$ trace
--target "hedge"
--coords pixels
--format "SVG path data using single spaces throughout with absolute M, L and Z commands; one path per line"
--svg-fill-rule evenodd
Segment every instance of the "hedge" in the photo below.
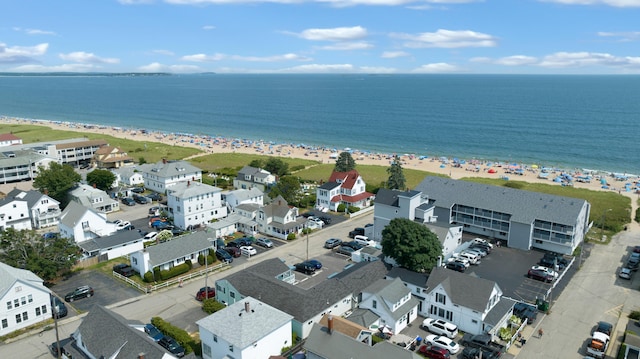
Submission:
M 158 328 L 159 331 L 168 336 L 176 340 L 180 345 L 184 347 L 186 356 L 193 351 L 197 356 L 202 357 L 200 341 L 197 342 L 191 337 L 189 333 L 182 329 L 173 325 L 159 317 L 154 317 L 151 319 L 151 323 Z
M 208 314 L 211 314 L 216 312 L 226 307 L 227 306 L 223 304 L 212 298 L 213 299 L 207 299 L 203 301 L 202 310 Z

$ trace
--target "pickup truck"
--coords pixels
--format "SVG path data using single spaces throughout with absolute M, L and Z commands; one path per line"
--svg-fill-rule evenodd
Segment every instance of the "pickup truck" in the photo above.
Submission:
M 604 358 L 610 340 L 609 336 L 603 333 L 599 332 L 594 332 L 588 343 L 587 348 L 587 355 L 597 358 Z
M 351 238 L 355 238 L 355 236 L 359 235 L 364 236 L 365 232 L 365 229 L 361 227 L 357 227 L 353 229 L 355 230 L 350 231 L 348 235 L 350 239 Z
M 489 351 L 493 351 L 499 353 L 498 356 L 502 355 L 505 351 L 505 346 L 501 344 L 492 341 L 492 337 L 488 334 L 483 334 L 473 335 L 469 333 L 465 333 L 463 337 L 459 343 L 465 346 L 484 349 Z

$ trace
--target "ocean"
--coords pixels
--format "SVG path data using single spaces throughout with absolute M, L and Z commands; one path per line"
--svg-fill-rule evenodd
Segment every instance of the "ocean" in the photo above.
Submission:
M 0 116 L 94 124 L 134 129 L 143 129 L 172 133 L 185 133 L 286 143 L 389 154 L 393 153 L 530 164 L 569 169 L 587 169 L 640 175 L 640 76 L 473 75 L 256 75 L 201 74 L 196 75 L 110 76 L 0 76 Z

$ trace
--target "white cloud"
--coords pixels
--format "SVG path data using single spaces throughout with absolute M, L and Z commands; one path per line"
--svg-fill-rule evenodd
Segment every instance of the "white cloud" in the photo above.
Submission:
M 33 56 L 40 56 L 45 54 L 48 48 L 48 43 L 44 43 L 33 46 L 28 47 L 22 46 L 17 46 L 9 47 L 4 43 L 0 43 L 0 63 L 25 63 L 34 61 Z
M 29 35 L 56 35 L 56 33 L 52 31 L 41 30 L 37 29 L 23 29 L 19 27 L 14 27 L 13 29 L 14 31 L 23 32 Z
M 514 56 L 503 57 L 496 60 L 493 62 L 496 64 L 508 66 L 517 66 L 537 64 L 538 60 L 536 57 L 527 56 L 523 55 L 512 55 Z
M 395 58 L 406 57 L 410 56 L 410 54 L 406 52 L 402 51 L 386 51 L 382 53 L 381 57 L 384 58 L 389 58 L 387 59 Z
M 253 62 L 268 62 L 291 61 L 311 61 L 312 59 L 301 55 L 290 53 L 278 55 L 266 56 L 261 57 L 255 56 L 250 56 L 230 55 L 217 53 L 212 55 L 199 54 L 183 56 L 180 60 L 195 62 L 212 62 L 224 60 L 229 60 Z
M 606 5 L 614 7 L 640 7 L 640 0 L 539 0 L 545 2 L 551 2 L 570 5 Z
M 553 54 L 545 56 L 538 65 L 542 67 L 562 68 L 571 67 L 596 66 L 619 67 L 640 67 L 640 57 L 622 57 L 616 56 L 606 53 L 580 52 L 558 52 Z
M 408 41 L 403 45 L 410 48 L 451 48 L 474 47 L 493 47 L 497 45 L 496 38 L 490 35 L 468 30 L 448 30 L 440 29 L 435 32 L 421 33 L 419 34 L 395 33 L 390 34 L 391 37 Z
M 289 68 L 281 70 L 280 72 L 297 73 L 350 73 L 357 72 L 353 65 L 349 64 L 335 64 L 331 65 L 315 64 L 308 64 Z
M 605 37 L 618 38 L 618 41 L 623 42 L 628 42 L 640 40 L 640 31 L 631 31 L 629 32 L 598 32 L 597 35 L 601 37 Z
M 137 71 L 143 72 L 154 73 L 159 72 L 182 73 L 187 73 L 202 72 L 202 69 L 200 67 L 192 65 L 166 65 L 155 62 L 147 65 L 138 67 Z
M 100 68 L 96 66 L 91 64 L 64 64 L 62 65 L 53 66 L 33 65 L 23 65 L 12 69 L 12 72 L 88 72 L 95 71 Z
M 417 73 L 444 73 L 461 72 L 462 70 L 460 67 L 446 63 L 433 63 L 429 64 L 426 64 L 419 67 L 410 72 Z
M 367 30 L 360 26 L 355 26 L 353 27 L 343 27 L 320 29 L 316 28 L 312 29 L 307 29 L 298 34 L 298 36 L 306 40 L 319 41 L 349 41 L 363 38 L 367 36 Z
M 206 25 L 201 28 L 206 31 L 217 29 L 216 28 L 216 27 L 212 25 Z
M 340 51 L 357 50 L 368 49 L 373 48 L 373 45 L 367 42 L 341 42 L 331 45 L 324 46 L 319 49 L 326 50 L 335 50 Z
M 103 64 L 101 63 L 110 64 L 116 64 L 120 62 L 120 60 L 116 58 L 104 58 L 94 55 L 96 54 L 79 51 L 81 52 L 74 52 L 66 54 L 59 54 L 60 58 L 66 61 L 70 61 L 78 63 L 84 63 Z

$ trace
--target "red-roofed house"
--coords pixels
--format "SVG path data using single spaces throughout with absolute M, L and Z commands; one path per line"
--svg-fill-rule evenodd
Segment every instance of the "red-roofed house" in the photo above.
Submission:
M 0 134 L 0 147 L 15 145 L 19 145 L 23 143 L 21 138 L 18 137 L 10 133 L 3 133 L 5 134 Z
M 317 188 L 317 198 L 316 207 L 320 209 L 325 208 L 335 212 L 340 204 L 362 208 L 370 206 L 374 198 L 374 194 L 365 191 L 366 186 L 365 182 L 356 170 L 346 172 L 333 172 L 328 182 L 325 183 Z

